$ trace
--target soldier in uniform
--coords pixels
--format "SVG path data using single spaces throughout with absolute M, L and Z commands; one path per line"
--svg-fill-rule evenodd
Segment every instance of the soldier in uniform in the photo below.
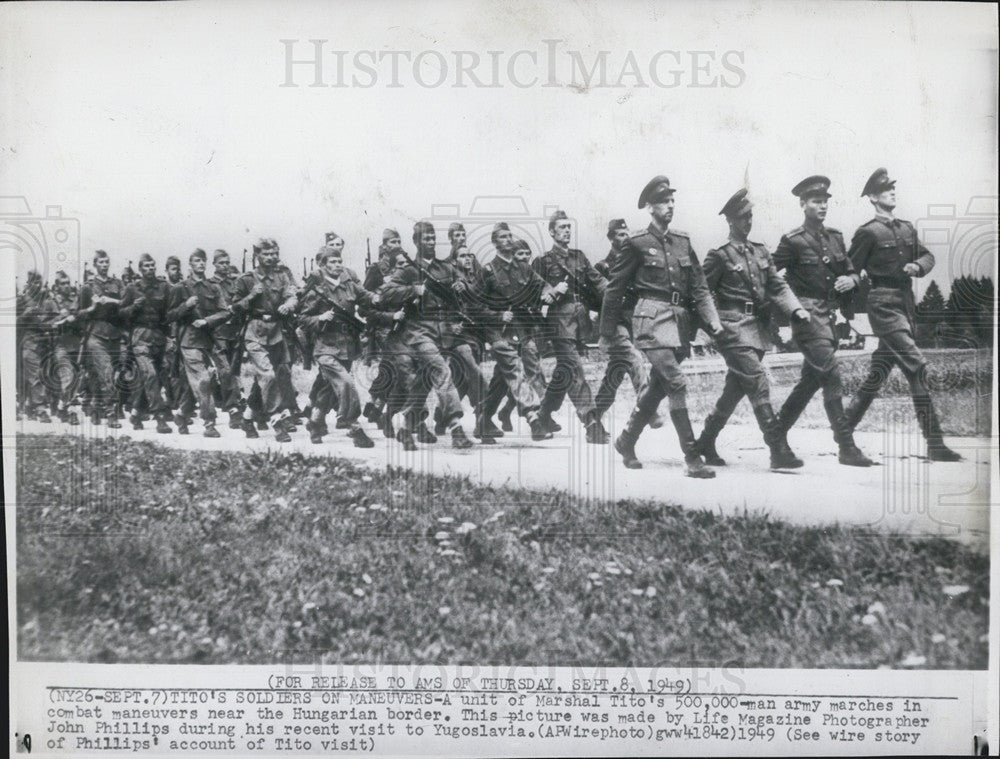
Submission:
M 665 176 L 657 175 L 640 192 L 638 208 L 649 207 L 652 219 L 647 230 L 631 237 L 619 252 L 610 273 L 610 280 L 601 314 L 601 337 L 605 342 L 613 339 L 621 322 L 626 292 L 633 287 L 637 298 L 633 315 L 633 333 L 636 346 L 645 353 L 651 364 L 651 376 L 615 446 L 628 468 L 642 468 L 633 448 L 643 429 L 656 412 L 661 400 L 666 397 L 684 456 L 687 477 L 710 478 L 716 474 L 706 467 L 698 452 L 687 409 L 685 380 L 679 364 L 690 353 L 690 341 L 697 327 L 696 315 L 715 337 L 722 332 L 722 327 L 701 268 L 686 233 L 668 230 L 673 217 L 675 190 Z
M 168 319 L 177 323 L 177 342 L 185 372 L 190 386 L 197 395 L 200 415 L 203 421 L 205 437 L 216 438 L 221 436 L 215 426 L 216 415 L 210 370 L 214 366 L 217 377 L 224 372 L 225 367 L 216 365 L 215 360 L 219 356 L 215 351 L 214 329 L 232 316 L 225 294 L 220 286 L 205 277 L 207 258 L 206 252 L 198 248 L 189 258 L 190 272 L 188 278 L 171 289 Z M 179 429 L 187 426 L 185 418 L 174 416 Z
M 773 258 L 776 269 L 785 271 L 785 277 L 793 292 L 810 314 L 810 321 L 797 320 L 793 325 L 793 337 L 803 356 L 802 374 L 785 401 L 779 414 L 779 428 L 783 437 L 781 444 L 787 458 L 792 451 L 787 446 L 787 433 L 815 393 L 822 387 L 825 409 L 839 450 L 838 457 L 841 464 L 868 468 L 873 462 L 855 445 L 852 429 L 845 418 L 842 397 L 843 389 L 839 359 L 836 352 L 838 341 L 834 328 L 836 308 L 849 309 L 850 292 L 858 286 L 859 278 L 847 255 L 842 235 L 838 230 L 824 226 L 828 206 L 830 179 L 816 174 L 799 182 L 791 192 L 799 198 L 805 219 L 801 226 L 782 236 Z
M 130 420 L 134 429 L 143 429 L 139 409 L 144 395 L 149 413 L 157 420 L 156 430 L 160 433 L 170 433 L 171 429 L 166 420 L 171 412 L 162 392 L 161 381 L 164 371 L 167 337 L 167 311 L 171 287 L 165 280 L 156 276 L 156 263 L 149 254 L 143 254 L 139 260 L 140 275 L 136 281 L 126 287 L 119 310 L 121 314 L 129 322 L 129 338 L 136 364 L 137 375 L 132 391 L 132 412 Z
M 430 383 L 437 395 L 445 425 L 450 429 L 454 448 L 467 448 L 472 446 L 460 423 L 463 412 L 458 392 L 453 382 L 448 364 L 441 351 L 455 346 L 457 337 L 456 326 L 461 324 L 460 317 L 453 304 L 431 291 L 424 281 L 433 279 L 438 287 L 450 289 L 459 276 L 452 265 L 435 258 L 436 235 L 432 223 L 423 221 L 415 223 L 413 237 L 421 270 L 412 262 L 394 270 L 384 284 L 380 294 L 382 307 L 394 309 L 415 303 L 415 312 L 403 322 L 404 326 L 397 338 L 411 353 L 417 369 L 409 382 L 407 403 L 404 410 L 405 428 L 396 435 L 407 449 L 413 445 L 412 434 L 416 428 L 421 440 L 429 442 L 436 439 L 422 422 L 426 397 L 426 383 Z
M 854 235 L 849 254 L 855 268 L 869 277 L 872 286 L 867 299 L 867 310 L 872 328 L 880 342 L 872 356 L 869 371 L 846 412 L 847 422 L 852 429 L 858 424 L 895 366 L 899 366 L 909 384 L 916 414 L 928 447 L 928 457 L 933 461 L 959 461 L 963 457 L 945 445 L 939 419 L 930 395 L 926 380 L 926 360 L 914 339 L 915 303 L 911 279 L 926 276 L 934 266 L 935 258 L 919 241 L 913 225 L 894 217 L 896 203 L 895 184 L 885 168 L 879 168 L 868 178 L 862 193 L 875 207 L 875 218 L 861 226 Z
M 369 353 L 372 358 L 378 359 L 379 363 L 377 374 L 369 389 L 370 399 L 363 408 L 363 414 L 369 421 L 382 427 L 383 434 L 390 439 L 394 436 L 391 419 L 398 408 L 387 414 L 382 413 L 389 396 L 400 397 L 402 388 L 398 387 L 400 377 L 387 350 L 387 341 L 394 324 L 376 324 L 375 320 L 369 319 Z M 366 273 L 364 288 L 373 295 L 377 295 L 381 287 L 396 265 L 396 257 L 402 249 L 399 231 L 387 227 L 383 232 L 377 261 L 371 265 Z M 378 313 L 376 297 L 373 313 Z
M 43 373 L 49 360 L 49 344 L 52 327 L 58 316 L 58 307 L 48 291 L 40 274 L 35 270 L 28 272 L 26 286 L 16 299 L 17 310 L 18 338 L 22 364 L 23 380 L 21 389 L 23 394 L 22 403 L 27 416 L 42 422 L 49 423 L 51 419 L 46 408 L 48 404 L 46 388 Z
M 185 418 L 185 423 L 182 429 L 186 429 L 194 412 L 195 404 L 195 397 L 188 383 L 182 364 L 176 340 L 177 324 L 170 323 L 168 328 L 167 345 L 165 355 L 167 379 L 164 385 L 167 389 L 168 399 L 175 416 L 179 414 Z M 172 288 L 183 281 L 180 258 L 172 255 L 166 259 L 165 268 L 167 282 Z
M 368 309 L 371 304 L 371 296 L 361 285 L 357 277 L 343 266 L 341 248 L 327 244 L 318 255 L 320 278 L 314 278 L 306 291 L 301 308 L 303 326 L 315 337 L 314 355 L 322 380 L 329 384 L 332 393 L 338 400 L 338 427 L 342 420 L 355 446 L 361 448 L 372 448 L 374 444 L 359 425 L 360 403 L 351 369 L 354 359 L 360 355 L 360 332 L 363 326 L 356 317 L 356 308 Z M 324 407 L 313 405 L 310 423 L 311 442 L 319 444 L 326 429 Z
M 551 288 L 552 300 L 545 319 L 544 328 L 552 346 L 557 363 L 541 404 L 540 419 L 552 431 L 551 414 L 560 407 L 564 396 L 568 393 L 586 430 L 587 443 L 606 444 L 610 438 L 603 426 L 590 389 L 585 377 L 581 353 L 583 342 L 592 330 L 590 310 L 599 310 L 607 282 L 592 266 L 582 251 L 570 248 L 571 223 L 564 211 L 555 211 L 549 222 L 549 231 L 554 243 L 550 251 L 533 261 L 531 266 Z
M 632 342 L 632 316 L 637 298 L 634 289 L 630 288 L 626 293 L 622 308 L 622 319 L 611 341 L 603 346 L 609 355 L 608 365 L 595 398 L 595 406 L 602 417 L 612 406 L 619 387 L 626 376 L 630 376 L 636 396 L 640 395 L 648 382 L 648 372 L 642 355 Z M 607 236 L 612 246 L 606 258 L 594 265 L 598 272 L 607 277 L 621 249 L 627 242 L 630 236 L 625 219 L 612 219 L 608 225 Z M 662 426 L 662 420 L 657 412 L 649 422 L 649 426 L 656 429 Z
M 483 268 L 475 297 L 485 304 L 486 340 L 490 345 L 495 361 L 495 367 L 483 417 L 491 425 L 490 417 L 499 404 L 498 399 L 505 396 L 529 423 L 533 441 L 551 439 L 552 433 L 539 417 L 540 396 L 526 374 L 520 350 L 532 337 L 531 312 L 539 300 L 552 300 L 552 290 L 531 267 L 523 255 L 519 259 L 514 255 L 517 244 L 506 221 L 495 224 L 491 237 L 497 253 Z M 507 416 L 507 426 L 513 429 Z
M 232 370 L 232 365 L 236 357 L 236 350 L 243 350 L 239 340 L 239 325 L 235 319 L 229 319 L 219 324 L 213 331 L 213 363 L 218 371 L 219 406 L 230 414 L 229 427 L 233 429 L 241 429 L 242 424 L 241 412 L 244 406 L 239 378 Z M 231 302 L 237 279 L 229 254 L 224 249 L 216 249 L 213 254 L 213 276 L 210 281 L 220 288 L 225 296 L 227 304 Z
M 124 286 L 120 280 L 109 275 L 110 259 L 105 251 L 97 250 L 94 259 L 95 274 L 81 287 L 78 313 L 87 321 L 84 355 L 91 376 L 93 393 L 92 422 L 98 424 L 102 416 L 107 419 L 108 427 L 117 428 L 121 427 L 114 410 L 116 394 L 114 379 L 116 361 L 118 357 L 121 339 L 120 318 L 118 312 L 119 303 L 124 293 Z
M 81 377 L 79 358 L 81 343 L 81 333 L 76 313 L 78 296 L 71 284 L 69 276 L 64 271 L 58 271 L 54 279 L 53 296 L 59 314 L 54 324 L 56 331 L 53 346 L 53 357 L 60 387 L 58 415 L 61 421 L 73 425 L 79 425 L 77 414 L 69 409 L 74 401 Z
M 295 426 L 290 416 L 294 403 L 294 390 L 291 384 L 290 354 L 280 324 L 280 319 L 292 313 L 297 305 L 295 282 L 286 271 L 279 269 L 279 247 L 273 239 L 263 238 L 253 247 L 257 264 L 254 271 L 243 274 L 238 280 L 234 289 L 232 306 L 248 318 L 245 336 L 245 345 L 254 377 L 261 386 L 263 411 L 268 420 L 279 415 L 274 424 L 278 443 L 291 441 L 289 431 Z M 253 420 L 253 413 L 249 405 L 244 411 L 244 430 L 248 438 L 258 437 Z
M 772 348 L 769 325 L 772 306 L 797 321 L 807 322 L 811 317 L 794 295 L 785 280 L 778 275 L 766 245 L 747 240 L 752 227 L 752 205 L 744 188 L 730 198 L 720 212 L 727 220 L 729 227 L 729 241 L 706 255 L 703 267 L 708 287 L 713 294 L 723 330 L 715 342 L 727 365 L 724 389 L 713 410 L 706 419 L 704 429 L 697 442 L 697 447 L 708 465 L 721 466 L 726 464 L 716 450 L 715 439 L 744 395 L 749 399 L 765 441 L 769 448 L 771 468 L 799 467 L 803 463 L 783 446 L 781 433 L 771 405 L 767 375 L 761 362 L 764 354 Z

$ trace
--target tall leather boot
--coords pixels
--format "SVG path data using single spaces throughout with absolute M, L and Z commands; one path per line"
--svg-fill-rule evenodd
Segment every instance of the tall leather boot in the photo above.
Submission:
M 928 457 L 931 461 L 954 462 L 963 460 L 962 456 L 945 445 L 939 419 L 931 399 L 929 395 L 914 395 L 913 400 L 914 406 L 923 435 L 927 441 Z
M 817 389 L 800 379 L 786 399 L 777 415 L 777 427 L 780 437 L 777 443 L 780 447 L 783 455 L 789 460 L 794 459 L 801 462 L 795 455 L 787 441 L 787 433 L 797 420 Z
M 624 465 L 631 469 L 642 469 L 642 462 L 637 458 L 634 447 L 642 431 L 649 421 L 652 415 L 648 408 L 643 408 L 642 403 L 633 409 L 624 429 L 615 440 L 614 447 L 622 456 Z
M 607 431 L 602 424 L 599 414 L 596 409 L 588 415 L 586 423 L 586 441 L 592 444 L 605 445 L 610 441 L 610 437 Z
M 714 411 L 706 417 L 703 430 L 696 442 L 696 450 L 703 457 L 706 464 L 710 466 L 726 466 L 726 461 L 721 458 L 716 449 L 715 444 L 718 435 L 728 420 Z
M 860 422 L 871 405 L 877 394 L 861 388 L 848 405 L 844 412 L 845 422 L 852 432 Z
M 787 444 L 778 419 L 769 403 L 754 407 L 754 412 L 765 443 L 770 451 L 770 468 L 775 469 L 784 469 L 799 468 L 803 466 L 803 461 L 797 457 Z
M 715 472 L 706 467 L 701 457 L 697 452 L 696 444 L 687 409 L 671 409 L 670 415 L 677 433 L 685 459 L 686 469 L 686 475 L 695 478 L 709 479 L 715 477 Z
M 856 446 L 853 436 L 853 432 L 847 421 L 843 407 L 842 399 L 838 398 L 824 401 L 824 406 L 833 431 L 835 440 L 839 448 L 838 459 L 841 464 L 859 467 L 870 467 L 874 463 Z

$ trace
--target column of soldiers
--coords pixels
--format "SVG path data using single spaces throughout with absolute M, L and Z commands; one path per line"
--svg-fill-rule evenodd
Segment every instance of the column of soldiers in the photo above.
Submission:
M 530 246 L 501 221 L 492 230 L 493 257 L 484 266 L 467 246 L 464 226 L 449 226 L 450 255 L 438 259 L 434 224 L 421 220 L 413 228 L 414 254 L 406 253 L 397 230 L 385 229 L 377 261 L 369 265 L 363 281 L 343 263 L 344 239 L 329 232 L 301 286 L 280 259 L 278 243 L 264 237 L 254 247 L 253 268 L 238 275 L 225 250 L 214 251 L 210 278 L 207 252 L 197 248 L 189 257 L 186 279 L 176 256 L 167 260 L 166 277 L 157 276 L 154 258 L 144 254 L 122 280 L 109 275 L 109 255 L 99 249 L 78 293 L 63 272 L 57 273 L 51 292 L 33 271 L 19 297 L 19 411 L 30 418 L 80 423 L 72 407 L 79 401 L 92 422 L 120 428 L 125 408 L 134 429 L 153 418 L 158 432 L 187 434 L 197 409 L 206 437 L 218 437 L 217 408 L 229 414 L 229 426 L 252 438 L 271 427 L 278 442 L 289 442 L 303 415 L 311 442 L 322 443 L 330 411 L 356 447 L 373 447 L 361 416 L 409 450 L 448 434 L 455 449 L 492 443 L 513 429 L 511 413 L 524 417 L 534 441 L 546 440 L 561 429 L 552 416 L 568 395 L 591 445 L 610 442 L 602 421 L 626 376 L 635 390 L 636 404 L 614 445 L 628 468 L 642 467 L 635 448 L 645 426 L 662 426 L 659 408 L 664 397 L 691 478 L 711 478 L 725 462 L 717 450 L 718 437 L 744 395 L 753 409 L 774 470 L 801 467 L 787 436 L 813 395 L 820 389 L 841 464 L 866 468 L 873 463 L 854 443 L 853 432 L 895 364 L 905 372 L 931 460 L 952 461 L 962 458 L 946 446 L 926 381 L 926 362 L 915 342 L 912 278 L 926 275 L 935 263 L 909 223 L 895 219 L 895 181 L 881 168 L 870 177 L 862 193 L 875 205 L 876 218 L 859 228 L 849 249 L 840 232 L 825 225 L 831 180 L 813 175 L 792 188 L 804 212 L 803 224 L 782 237 L 774 254 L 750 238 L 754 208 L 744 189 L 734 194 L 719 212 L 728 222 L 729 238 L 700 262 L 687 235 L 672 228 L 676 190 L 665 175 L 654 177 L 641 191 L 637 205 L 652 216 L 647 229 L 631 235 L 623 218 L 608 223 L 609 254 L 594 266 L 581 250 L 570 247 L 573 223 L 562 210 L 548 220 L 552 247 L 532 261 Z M 852 297 L 863 276 L 869 279 L 868 315 L 880 342 L 859 393 L 846 409 L 834 326 L 837 309 L 850 319 Z M 687 411 L 686 384 L 681 367 L 699 327 L 711 335 L 728 368 L 721 395 L 697 437 Z M 772 346 L 776 310 L 791 319 L 794 341 L 804 357 L 800 379 L 776 413 L 762 361 Z M 583 350 L 598 312 L 600 343 L 610 359 L 595 395 L 584 374 Z M 291 371 L 297 359 L 317 368 L 307 407 L 300 412 Z M 379 367 L 364 408 L 354 379 L 353 364 L 361 357 Z M 547 382 L 542 370 L 540 343 L 546 342 L 557 363 Z M 473 412 L 470 438 L 463 423 L 465 399 Z M 434 397 L 434 432 L 428 425 L 428 400 Z M 483 369 L 487 358 L 495 363 L 491 377 Z M 243 365 L 252 383 L 243 393 Z

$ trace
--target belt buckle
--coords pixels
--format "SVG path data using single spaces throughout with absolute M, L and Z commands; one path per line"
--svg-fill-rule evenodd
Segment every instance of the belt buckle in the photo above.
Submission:
M 679 305 L 680 299 L 680 295 L 678 291 L 671 292 L 670 303 L 673 305 Z
M 754 316 L 754 302 L 746 301 L 744 307 L 744 314 L 750 316 Z

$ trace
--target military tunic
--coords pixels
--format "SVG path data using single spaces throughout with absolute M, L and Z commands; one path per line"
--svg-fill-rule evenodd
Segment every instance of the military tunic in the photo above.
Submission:
M 113 407 L 116 395 L 114 384 L 115 365 L 120 361 L 121 334 L 118 302 L 97 304 L 92 312 L 81 314 L 87 324 L 87 334 L 84 355 L 93 385 L 95 414 L 102 411 L 109 416 L 113 413 Z M 124 293 L 124 284 L 118 279 L 113 277 L 101 278 L 95 274 L 81 287 L 79 310 L 84 311 L 94 305 L 95 298 L 101 296 L 120 301 Z
M 137 381 L 133 383 L 131 404 L 133 409 L 139 409 L 144 394 L 151 414 L 163 418 L 169 410 L 162 391 L 163 380 L 167 373 L 165 362 L 167 339 L 167 316 L 171 287 L 164 279 L 154 278 L 150 280 L 141 278 L 126 288 L 120 307 L 120 313 L 128 322 L 130 329 L 130 343 L 138 372 Z M 136 303 L 140 296 L 144 301 Z
M 44 408 L 47 404 L 46 383 L 44 373 L 47 368 L 51 327 L 58 314 L 58 307 L 46 288 L 41 287 L 40 279 L 38 291 L 29 295 L 23 293 L 17 296 L 17 338 L 19 343 L 22 364 L 24 401 L 27 408 L 32 411 Z
M 82 370 L 78 365 L 78 358 L 82 337 L 80 322 L 76 315 L 79 298 L 70 291 L 61 292 L 57 290 L 52 294 L 58 310 L 58 319 L 69 319 L 58 327 L 53 346 L 53 354 L 60 385 L 60 405 L 65 410 L 73 401 L 78 388 Z
M 642 355 L 632 341 L 632 317 L 638 297 L 633 286 L 628 285 L 623 298 L 620 321 L 616 327 L 615 334 L 609 339 L 602 339 L 602 346 L 607 352 L 609 358 L 605 373 L 595 399 L 595 404 L 599 412 L 603 414 L 613 404 L 618 388 L 626 376 L 630 377 L 637 398 L 648 383 L 648 374 Z M 621 253 L 613 247 L 605 259 L 594 267 L 608 274 Z

